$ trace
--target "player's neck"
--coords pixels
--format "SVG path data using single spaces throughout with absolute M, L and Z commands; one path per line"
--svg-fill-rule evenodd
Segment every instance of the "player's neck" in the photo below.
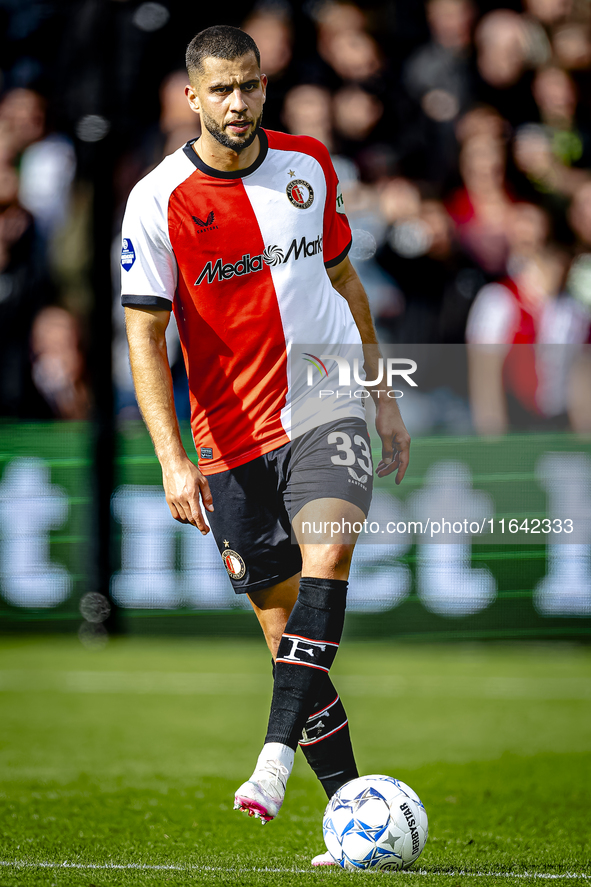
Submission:
M 193 148 L 204 163 L 213 168 L 225 172 L 232 172 L 249 168 L 256 160 L 260 151 L 260 142 L 258 134 L 252 144 L 239 153 L 235 152 L 219 143 L 205 130 L 199 139 L 194 143 Z

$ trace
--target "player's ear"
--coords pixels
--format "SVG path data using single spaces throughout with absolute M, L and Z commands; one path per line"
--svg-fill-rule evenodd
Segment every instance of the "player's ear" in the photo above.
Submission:
M 263 74 L 262 73 L 260 78 L 263 91 L 263 102 L 267 101 L 266 100 L 266 93 L 268 81 L 268 79 L 267 75 Z
M 197 113 L 200 111 L 200 105 L 199 101 L 198 96 L 194 87 L 190 84 L 185 86 L 185 95 L 190 106 L 193 111 Z

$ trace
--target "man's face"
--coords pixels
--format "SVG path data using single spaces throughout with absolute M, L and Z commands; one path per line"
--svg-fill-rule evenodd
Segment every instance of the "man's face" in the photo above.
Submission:
M 204 60 L 203 71 L 192 85 L 185 89 L 190 106 L 200 114 L 202 125 L 217 142 L 238 154 L 253 143 L 261 123 L 267 79 L 260 72 L 254 53 L 249 53 L 241 57 L 231 60 L 208 58 Z

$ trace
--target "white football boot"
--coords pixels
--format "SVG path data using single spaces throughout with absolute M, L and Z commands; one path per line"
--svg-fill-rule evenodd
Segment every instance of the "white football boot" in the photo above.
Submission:
M 295 754 L 292 749 L 282 743 L 266 743 L 258 758 L 256 767 L 250 779 L 239 788 L 235 795 L 234 809 L 245 811 L 249 815 L 260 819 L 263 824 L 275 818 L 282 805 L 285 793 L 287 780 L 292 770 Z
M 327 851 L 314 857 L 311 861 L 311 866 L 324 866 L 337 865 L 336 861 L 335 861 L 330 852 Z

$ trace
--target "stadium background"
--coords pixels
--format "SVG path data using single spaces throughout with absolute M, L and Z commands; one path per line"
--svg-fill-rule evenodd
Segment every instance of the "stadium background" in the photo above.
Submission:
M 419 362 L 419 388 L 405 391 L 403 411 L 414 441 L 411 469 L 402 488 L 380 482 L 375 507 L 389 517 L 409 517 L 421 494 L 443 519 L 460 505 L 504 521 L 561 516 L 577 520 L 577 545 L 564 534 L 449 538 L 446 546 L 416 546 L 407 534 L 384 546 L 365 538 L 355 561 L 347 631 L 363 637 L 516 638 L 588 638 L 591 622 L 590 442 L 591 192 L 590 5 L 584 0 L 533 0 L 497 5 L 466 0 L 434 0 L 430 4 L 277 2 L 226 6 L 223 21 L 244 26 L 258 41 L 269 80 L 266 126 L 317 136 L 332 150 L 354 233 L 352 259 L 368 291 L 381 340 Z M 77 631 L 85 644 L 102 644 L 114 633 L 256 634 L 255 619 L 234 596 L 212 542 L 172 523 L 160 493 L 160 475 L 133 396 L 118 302 L 119 223 L 129 189 L 161 158 L 199 132 L 182 94 L 184 47 L 195 31 L 217 21 L 215 13 L 171 2 L 46 2 L 0 3 L 2 72 L 0 110 L 0 618 L 3 631 Z M 513 329 L 506 319 L 507 277 L 521 291 L 536 333 Z M 172 332 L 169 345 L 178 410 L 187 433 L 188 400 L 178 341 Z M 501 407 L 481 409 L 497 401 L 498 386 L 505 386 Z

